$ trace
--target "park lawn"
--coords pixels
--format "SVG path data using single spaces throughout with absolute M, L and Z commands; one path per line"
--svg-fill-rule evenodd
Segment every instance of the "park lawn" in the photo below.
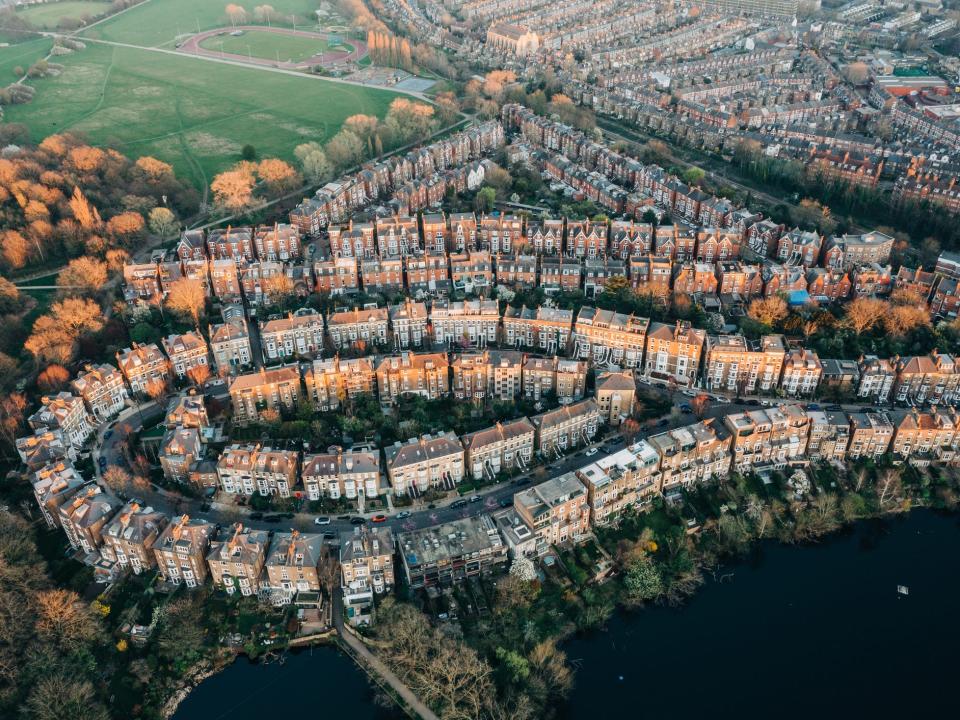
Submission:
M 6 107 L 6 121 L 26 123 L 35 142 L 57 132 L 79 132 L 94 144 L 111 146 L 132 158 L 149 154 L 173 164 L 179 176 L 189 178 L 199 187 L 207 186 L 214 175 L 239 160 L 244 144 L 253 144 L 259 157 L 279 157 L 290 161 L 296 145 L 309 141 L 323 142 L 337 132 L 345 118 L 358 112 L 383 117 L 396 94 L 383 90 L 340 84 L 318 78 L 229 65 L 213 61 L 145 50 L 92 44 L 84 50 L 58 59 L 65 65 L 61 76 L 30 81 L 38 89 L 32 103 Z
M 231 23 L 225 11 L 226 3 L 222 0 L 149 0 L 143 4 L 83 32 L 88 37 L 148 47 L 173 47 L 177 36 L 220 27 L 230 27 Z M 268 4 L 273 7 L 278 17 L 270 24 L 285 27 L 291 26 L 291 15 L 295 16 L 297 27 L 316 26 L 315 10 L 318 4 L 315 0 L 272 0 Z M 249 13 L 244 23 L 248 25 L 261 24 L 253 16 L 253 4 L 243 5 Z
M 282 62 L 302 62 L 322 52 L 326 52 L 331 49 L 325 38 L 319 36 L 314 38 L 278 34 L 267 31 L 252 30 L 238 36 L 233 36 L 228 33 L 208 38 L 199 43 L 204 49 L 245 56 L 250 55 L 254 57 Z M 346 49 L 341 45 L 337 45 L 338 50 Z
M 92 17 L 103 13 L 111 7 L 111 3 L 103 0 L 66 0 L 61 2 L 32 5 L 18 9 L 17 12 L 22 18 L 38 28 L 55 29 L 61 19 L 79 19 L 86 16 Z
M 47 38 L 38 38 L 11 45 L 0 49 L 0 86 L 5 86 L 15 81 L 19 77 L 12 71 L 17 67 L 21 67 L 25 70 L 32 64 L 46 56 L 52 47 L 52 40 Z M 5 107 L 5 111 L 10 109 Z

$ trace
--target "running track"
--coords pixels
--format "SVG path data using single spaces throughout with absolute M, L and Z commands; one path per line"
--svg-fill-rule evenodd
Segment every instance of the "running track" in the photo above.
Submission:
M 250 57 L 246 55 L 233 53 L 222 53 L 218 50 L 214 50 L 201 47 L 200 43 L 212 37 L 238 30 L 268 32 L 283 35 L 320 39 L 326 39 L 327 35 L 313 32 L 255 25 L 213 29 L 193 35 L 179 47 L 178 51 L 185 54 L 227 58 L 244 63 L 293 70 L 304 70 L 319 64 L 325 66 L 350 60 L 357 62 L 367 55 L 367 47 L 364 41 L 350 39 L 346 42 L 354 47 L 354 51 L 331 51 L 316 55 L 302 62 L 279 62 L 265 58 Z

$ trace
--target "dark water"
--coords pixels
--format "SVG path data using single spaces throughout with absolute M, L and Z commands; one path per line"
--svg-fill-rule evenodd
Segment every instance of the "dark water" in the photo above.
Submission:
M 683 609 L 658 608 L 613 618 L 606 630 L 575 639 L 564 648 L 578 667 L 576 686 L 562 714 L 564 720 L 593 719 L 600 715 L 627 718 L 805 718 L 898 718 L 956 717 L 956 704 L 947 698 L 956 681 L 956 653 L 960 645 L 960 518 L 915 511 L 907 517 L 864 524 L 812 547 L 789 547 L 771 543 L 761 546 L 748 561 L 725 569 L 734 575 L 730 581 L 707 583 Z M 263 720 L 289 713 L 310 717 L 348 715 L 351 720 L 393 720 L 398 715 L 374 706 L 366 678 L 347 657 L 328 647 L 291 656 L 284 665 L 258 665 L 242 660 L 201 684 L 183 703 L 173 720 Z M 909 586 L 909 597 L 898 597 L 897 585 Z
M 224 671 L 202 682 L 180 705 L 172 720 L 274 720 L 282 717 L 301 718 L 348 718 L 352 720 L 396 720 L 401 716 L 398 710 L 380 708 L 374 704 L 374 694 L 365 674 L 349 658 L 332 647 L 319 646 L 288 655 L 283 665 L 275 662 L 264 665 L 241 658 Z
M 615 618 L 605 631 L 576 639 L 566 646 L 567 655 L 581 667 L 564 718 L 592 718 L 599 712 L 634 718 L 826 718 L 899 718 L 956 717 L 956 655 L 960 642 L 960 525 L 959 518 L 916 511 L 893 521 L 866 523 L 811 548 L 764 544 L 749 562 L 726 569 L 735 573 L 731 581 L 707 584 L 687 606 L 677 610 L 658 608 Z M 909 586 L 909 597 L 898 597 L 897 585 Z

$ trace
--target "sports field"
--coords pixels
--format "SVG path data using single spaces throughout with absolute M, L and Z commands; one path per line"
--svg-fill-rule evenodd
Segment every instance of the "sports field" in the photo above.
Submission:
M 261 69 L 233 66 L 185 56 L 91 43 L 85 50 L 58 59 L 65 67 L 61 76 L 30 81 L 38 89 L 32 103 L 5 107 L 6 121 L 26 123 L 36 141 L 54 133 L 68 131 L 82 132 L 93 143 L 113 146 L 130 156 L 152 155 L 172 163 L 180 176 L 192 178 L 199 187 L 208 185 L 213 175 L 240 159 L 242 146 L 251 143 L 261 157 L 278 157 L 291 160 L 295 145 L 312 140 L 322 142 L 336 133 L 345 118 L 358 112 L 383 116 L 396 95 L 388 91 L 346 85 L 306 76 L 302 77 Z
M 322 52 L 326 52 L 332 49 L 341 50 L 349 50 L 353 48 L 337 45 L 331 48 L 324 37 L 309 38 L 297 35 L 285 35 L 267 31 L 249 30 L 238 36 L 227 33 L 207 38 L 200 42 L 200 47 L 212 51 L 245 56 L 250 55 L 255 58 L 297 63 L 302 62 Z
M 77 19 L 87 16 L 93 16 L 101 14 L 111 7 L 111 3 L 103 0 L 68 0 L 60 2 L 32 5 L 17 9 L 17 13 L 36 27 L 52 29 L 57 27 L 59 21 L 66 18 Z
M 226 0 L 149 0 L 143 4 L 87 30 L 83 34 L 95 38 L 147 47 L 174 47 L 176 36 L 221 27 L 229 27 L 231 22 L 225 11 Z M 317 25 L 314 12 L 319 4 L 314 0 L 271 0 L 268 4 L 274 8 L 277 17 L 270 21 L 272 25 L 287 27 L 292 25 L 291 14 L 295 17 L 298 28 Z M 247 9 L 247 17 L 239 24 L 261 24 L 252 11 L 256 3 L 240 4 Z

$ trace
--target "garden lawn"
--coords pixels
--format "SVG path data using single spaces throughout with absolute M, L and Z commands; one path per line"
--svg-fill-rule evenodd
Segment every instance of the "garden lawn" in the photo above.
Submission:
M 254 30 L 245 32 L 240 37 L 227 34 L 207 38 L 199 44 L 208 50 L 246 56 L 251 55 L 256 58 L 275 60 L 282 62 L 302 62 L 322 52 L 331 50 L 325 38 L 319 37 L 312 38 L 300 36 L 286 35 L 265 31 Z M 335 47 L 339 50 L 346 49 L 341 44 Z
M 38 89 L 32 103 L 7 107 L 5 121 L 25 123 L 37 143 L 50 134 L 68 131 L 82 133 L 91 143 L 113 147 L 132 158 L 149 154 L 173 164 L 180 177 L 191 178 L 199 188 L 208 185 L 213 176 L 239 160 L 244 144 L 253 144 L 259 157 L 279 157 L 290 161 L 296 145 L 312 140 L 322 142 L 337 132 L 344 119 L 359 112 L 383 117 L 396 94 L 387 91 L 336 83 L 313 77 L 293 75 L 144 50 L 91 44 L 85 50 L 57 59 L 66 66 L 61 76 L 30 81 Z
M 91 17 L 102 14 L 110 8 L 112 3 L 104 0 L 68 0 L 61 2 L 31 5 L 17 10 L 18 15 L 38 28 L 55 29 L 61 19 L 79 19 L 87 16 Z
M 227 3 L 223 0 L 150 0 L 139 6 L 87 30 L 83 34 L 90 37 L 148 47 L 174 47 L 178 35 L 190 34 L 219 27 L 230 27 L 231 23 L 225 11 Z M 271 0 L 268 4 L 274 8 L 277 17 L 270 21 L 272 25 L 287 27 L 292 26 L 291 15 L 295 16 L 297 28 L 317 25 L 315 11 L 318 5 L 317 0 Z M 256 20 L 253 15 L 254 3 L 242 4 L 249 13 L 242 24 L 265 24 Z

